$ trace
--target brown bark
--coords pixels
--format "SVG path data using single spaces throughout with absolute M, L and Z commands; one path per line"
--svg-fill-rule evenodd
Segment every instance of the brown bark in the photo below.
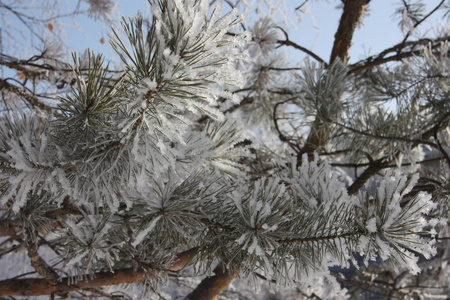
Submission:
M 239 275 L 239 269 L 232 270 L 228 269 L 220 263 L 214 270 L 214 275 L 210 277 L 205 278 L 184 300 L 212 300 L 217 298 L 235 278 Z
M 51 114 L 52 112 L 53 114 L 53 109 L 41 101 L 36 97 L 25 90 L 21 88 L 11 84 L 7 82 L 7 80 L 0 79 L 0 91 L 4 89 L 16 94 L 17 95 L 23 99 L 21 100 L 23 100 L 34 108 L 37 108 Z
M 36 271 L 45 279 L 52 285 L 57 285 L 59 276 L 46 262 L 38 253 L 38 246 L 37 241 L 35 241 L 31 238 L 32 234 L 31 230 L 27 230 L 25 236 L 25 242 L 27 250 L 28 257 L 30 258 L 31 264 Z
M 377 161 L 372 163 L 364 170 L 362 174 L 358 176 L 354 182 L 347 188 L 348 195 L 352 195 L 358 192 L 361 187 L 373 176 L 379 171 L 382 169 L 385 164 L 381 163 L 381 161 Z
M 64 278 L 56 285 L 51 284 L 50 282 L 43 278 L 12 279 L 0 281 L 0 296 L 33 296 L 46 295 L 58 293 L 64 293 L 89 288 L 99 287 L 124 283 L 130 283 L 145 280 L 145 273 L 141 270 L 134 271 L 131 267 L 127 269 L 118 270 L 114 273 L 108 272 L 101 272 L 96 274 L 94 279 L 88 279 L 79 281 L 74 284 L 69 284 L 69 278 Z
M 344 62 L 348 62 L 348 54 L 353 36 L 355 30 L 363 14 L 364 6 L 368 4 L 371 0 L 343 0 L 344 6 L 337 32 L 336 33 L 330 59 L 330 66 L 337 57 Z M 320 118 L 316 117 L 311 129 L 310 133 L 303 148 L 299 152 L 297 156 L 297 167 L 301 165 L 301 160 L 304 153 L 312 154 L 313 152 L 322 148 L 327 141 L 330 130 L 330 125 L 323 122 Z
M 53 285 L 46 278 L 37 278 L 11 279 L 0 281 L 0 297 L 11 296 L 32 296 L 56 294 L 65 293 L 78 290 L 113 285 L 143 281 L 147 276 L 151 276 L 151 274 L 147 274 L 142 270 L 135 270 L 132 268 L 127 268 L 125 269 L 115 270 L 114 273 L 110 272 L 102 272 L 96 273 L 94 278 L 90 279 L 81 280 L 73 284 L 68 277 L 59 280 L 57 285 Z M 168 271 L 176 271 L 186 266 L 193 259 L 199 248 L 194 248 L 178 254 L 176 260 L 172 263 L 168 269 Z
M 330 64 L 338 57 L 344 62 L 348 62 L 348 53 L 351 46 L 351 42 L 356 28 L 363 14 L 365 5 L 367 5 L 371 0 L 346 0 L 342 2 L 344 3 L 343 11 L 335 37 L 330 59 Z
M 308 136 L 307 140 L 305 144 L 302 148 L 297 157 L 297 167 L 301 167 L 300 166 L 302 162 L 302 158 L 303 154 L 307 153 L 309 161 L 313 160 L 313 152 L 317 150 L 323 150 L 321 149 L 325 144 L 327 139 L 331 128 L 328 124 L 324 124 L 324 123 L 320 118 L 316 117 L 311 127 L 311 131 Z
M 4 222 L 0 222 L 0 237 L 4 237 L 8 236 L 16 240 L 18 239 L 17 233 L 20 231 L 20 228 L 18 228 L 9 224 L 8 223 L 3 221 Z

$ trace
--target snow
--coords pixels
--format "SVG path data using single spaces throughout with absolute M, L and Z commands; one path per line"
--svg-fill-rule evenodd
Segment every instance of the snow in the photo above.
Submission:
M 370 219 L 366 222 L 366 228 L 369 233 L 373 233 L 377 232 L 376 217 L 374 217 Z

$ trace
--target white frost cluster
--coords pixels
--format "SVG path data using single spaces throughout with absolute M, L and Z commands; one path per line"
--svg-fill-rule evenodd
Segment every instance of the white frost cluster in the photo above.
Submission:
M 358 196 L 359 200 L 358 208 L 365 223 L 361 225 L 369 233 L 369 237 L 361 236 L 359 248 L 365 255 L 365 262 L 378 256 L 385 260 L 389 259 L 399 267 L 406 269 L 415 274 L 421 270 L 417 264 L 418 258 L 414 253 L 422 254 L 426 259 L 436 254 L 433 239 L 421 237 L 424 233 L 433 235 L 436 222 L 423 217 L 437 206 L 431 201 L 431 195 L 422 192 L 408 200 L 403 200 L 417 183 L 418 178 L 417 174 L 410 179 L 398 172 L 388 172 L 376 186 L 375 195 L 371 196 L 364 192 L 360 192 Z M 369 185 L 365 186 L 370 190 Z
M 309 162 L 306 153 L 302 158 L 302 165 L 297 170 L 294 161 L 292 164 L 291 177 L 284 179 L 290 183 L 293 190 L 293 194 L 294 198 L 299 204 L 307 209 L 314 209 L 323 206 L 326 212 L 333 207 L 337 207 L 342 203 L 350 203 L 349 198 L 344 181 L 340 179 L 339 174 L 335 173 L 327 161 L 323 161 L 319 163 L 319 158 L 316 152 L 313 162 Z
M 249 45 L 249 52 L 253 59 L 259 56 L 266 57 L 271 51 L 275 49 L 276 43 L 279 39 L 277 30 L 275 25 L 269 17 L 265 17 L 257 20 L 251 31 L 253 40 Z
M 111 16 L 113 13 L 113 11 L 116 7 L 116 5 L 113 1 L 109 0 L 84 0 L 89 4 L 89 8 L 88 12 L 89 16 L 95 20 L 100 19 L 105 19 L 105 20 L 110 22 L 111 20 Z
M 9 119 L 3 119 L 0 123 L 0 134 L 3 138 L 0 141 L 0 147 L 3 151 L 0 154 L 0 158 L 9 164 L 10 169 L 15 170 L 15 173 L 0 172 L 0 181 L 6 183 L 0 196 L 0 203 L 4 204 L 11 199 L 15 199 L 11 209 L 17 213 L 21 207 L 25 206 L 30 196 L 30 190 L 37 195 L 44 196 L 46 190 L 52 192 L 52 201 L 56 203 L 61 203 L 68 186 L 67 178 L 61 168 L 54 169 L 54 165 L 61 154 L 55 146 L 47 130 L 47 125 L 41 120 L 35 117 L 28 115 L 15 115 Z M 15 132 L 11 132 L 10 122 L 15 122 L 17 126 L 14 128 Z

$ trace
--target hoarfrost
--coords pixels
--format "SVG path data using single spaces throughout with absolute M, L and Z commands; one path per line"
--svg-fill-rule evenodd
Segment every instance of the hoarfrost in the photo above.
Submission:
M 377 232 L 376 219 L 374 216 L 373 218 L 369 219 L 366 223 L 366 228 L 370 234 L 371 233 Z
M 145 229 L 139 232 L 132 244 L 135 247 L 141 243 L 145 238 L 154 228 L 159 220 L 162 216 L 161 215 L 156 217 L 155 217 Z

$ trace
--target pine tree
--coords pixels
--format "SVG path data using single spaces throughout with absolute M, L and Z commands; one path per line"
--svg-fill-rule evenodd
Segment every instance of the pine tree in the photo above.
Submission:
M 102 55 L 89 51 L 81 56 L 74 54 L 72 64 L 47 64 L 49 57 L 42 55 L 24 61 L 2 54 L 0 63 L 38 82 L 32 90 L 7 78 L 1 79 L 2 105 L 0 128 L 0 259 L 5 264 L 11 255 L 26 256 L 29 267 L 0 280 L 0 296 L 103 297 L 120 297 L 114 291 L 139 290 L 137 298 L 159 293 L 172 276 L 179 280 L 194 275 L 204 278 L 185 299 L 215 299 L 237 277 L 248 280 L 251 286 L 297 287 L 306 299 L 327 292 L 326 298 L 375 294 L 406 299 L 447 295 L 448 291 L 448 230 L 450 183 L 450 120 L 448 35 L 416 38 L 415 30 L 437 10 L 445 8 L 444 0 L 427 12 L 424 3 L 404 1 L 399 9 L 405 34 L 403 41 L 380 53 L 350 65 L 348 54 L 352 39 L 370 0 L 343 1 L 342 14 L 328 62 L 289 39 L 288 33 L 265 16 L 256 22 L 251 30 L 246 31 L 236 3 L 202 0 L 152 0 L 152 20 L 145 20 L 142 15 L 122 20 L 122 30 L 113 30 L 110 44 L 121 60 L 121 68 L 111 68 Z M 292 47 L 309 55 L 300 68 L 284 67 L 276 54 L 277 47 Z M 46 86 L 64 87 L 48 100 L 39 91 Z M 95 14 L 109 5 L 109 1 L 89 1 Z M 342 275 L 342 268 L 359 266 L 352 277 Z M 313 290 L 318 281 L 323 283 L 322 292 Z

